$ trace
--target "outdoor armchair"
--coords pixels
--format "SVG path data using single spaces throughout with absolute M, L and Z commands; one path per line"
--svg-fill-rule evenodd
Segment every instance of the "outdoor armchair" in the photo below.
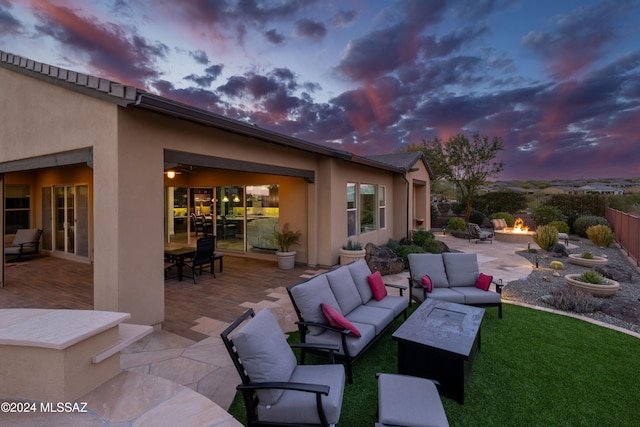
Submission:
M 37 254 L 39 251 L 39 243 L 43 230 L 39 229 L 18 229 L 10 246 L 5 248 L 5 255 L 16 255 L 16 257 L 11 260 L 12 262 L 24 260 L 23 255 L 32 254 Z
M 242 384 L 237 386 L 244 399 L 247 416 L 248 426 L 276 425 L 283 426 L 324 426 L 335 425 L 339 421 L 343 398 L 345 379 L 344 367 L 340 364 L 316 365 L 298 365 L 297 360 L 275 318 L 267 307 L 255 314 L 253 309 L 248 310 L 221 333 L 221 337 L 241 378 Z M 337 346 L 333 346 L 332 350 L 337 352 Z
M 480 241 L 490 241 L 492 244 L 493 232 L 482 230 L 481 229 L 478 224 L 472 223 L 467 223 L 467 229 L 469 237 L 469 241 L 475 239 L 477 244 L 479 240 Z

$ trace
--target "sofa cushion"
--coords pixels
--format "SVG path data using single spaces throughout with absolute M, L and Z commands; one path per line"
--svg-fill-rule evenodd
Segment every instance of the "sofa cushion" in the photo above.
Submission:
M 331 307 L 330 305 L 323 303 L 321 306 L 322 311 L 329 322 L 332 326 L 336 327 L 350 330 L 350 335 L 356 337 L 360 337 L 361 334 L 356 327 L 343 316 Z
M 480 292 L 477 288 L 473 287 L 471 288 L 434 288 L 432 292 L 428 294 L 428 298 L 431 298 L 456 303 L 465 304 L 465 298 L 462 293 L 457 291 L 459 289 L 473 289 Z
M 366 305 L 362 305 L 357 308 L 348 314 L 346 318 L 353 323 L 360 323 L 369 324 L 375 326 L 375 334 L 377 335 L 383 331 L 393 320 L 395 316 L 392 310 L 384 308 L 371 306 L 368 304 Z
M 449 283 L 446 272 L 443 260 L 442 255 L 438 254 L 409 254 L 408 258 L 411 275 L 412 278 L 418 281 L 425 275 L 429 275 L 431 279 L 434 288 L 438 288 L 449 287 Z
M 340 306 L 341 312 L 345 314 L 350 312 L 358 306 L 362 304 L 362 300 L 352 276 L 349 270 L 346 266 L 343 266 L 327 273 L 326 274 L 328 280 L 332 291 L 337 301 Z
M 444 253 L 442 256 L 450 287 L 462 287 L 467 286 L 474 287 L 479 273 L 477 259 L 477 255 L 474 253 Z
M 346 336 L 346 346 L 350 356 L 354 356 L 360 353 L 376 336 L 376 329 L 372 324 L 360 323 L 352 321 L 353 325 L 361 332 L 361 337 Z M 334 345 L 337 344 L 340 348 L 336 354 L 345 355 L 344 349 L 342 345 L 341 334 L 338 332 L 328 330 L 318 335 L 306 335 L 306 342 L 311 343 L 330 344 Z
M 501 302 L 501 295 L 496 292 L 489 291 L 489 292 L 481 290 L 475 287 L 460 287 L 455 289 L 455 291 L 458 292 L 464 296 L 464 304 L 496 304 Z
M 303 365 L 297 366 L 291 378 L 291 382 L 313 384 L 329 385 L 329 396 L 322 396 L 322 404 L 329 424 L 337 424 L 339 419 L 342 405 L 345 379 L 344 365 L 340 364 L 323 365 Z M 264 422 L 272 421 L 276 423 L 285 419 L 294 424 L 303 425 L 317 425 L 321 423 L 316 410 L 316 399 L 314 393 L 306 393 L 293 390 L 287 390 L 283 394 L 276 405 L 264 406 L 261 401 L 257 408 L 259 419 Z
M 407 297 L 403 296 L 392 295 L 388 295 L 380 301 L 376 301 L 374 298 L 364 305 L 371 307 L 385 308 L 393 311 L 394 317 L 399 316 L 408 306 L 409 301 Z
M 350 272 L 355 283 L 362 300 L 363 305 L 373 298 L 373 294 L 369 284 L 368 277 L 371 273 L 371 271 L 365 261 L 366 260 L 359 260 L 353 263 L 352 263 L 347 266 Z
M 249 322 L 233 335 L 232 339 L 244 367 L 252 382 L 288 382 L 297 364 L 297 360 L 276 320 L 269 309 L 265 308 L 256 314 Z M 266 405 L 276 404 L 284 390 L 257 390 L 259 401 Z
M 376 272 L 368 276 L 368 280 L 373 294 L 373 298 L 377 301 L 381 300 L 387 296 L 387 290 L 381 275 L 377 270 Z
M 475 286 L 475 287 L 484 291 L 488 291 L 491 283 L 493 279 L 493 277 L 489 275 L 485 275 L 484 273 L 480 273 L 478 276 Z
M 321 304 L 324 303 L 328 304 L 342 314 L 340 307 L 331 289 L 325 273 L 314 277 L 305 282 L 299 284 L 289 289 L 302 316 L 305 321 L 329 324 L 321 309 Z M 321 333 L 325 330 L 319 327 L 309 326 L 309 334 L 313 335 Z

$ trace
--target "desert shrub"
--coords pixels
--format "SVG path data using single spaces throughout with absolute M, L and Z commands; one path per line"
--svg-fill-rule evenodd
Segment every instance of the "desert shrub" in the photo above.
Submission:
M 504 219 L 508 227 L 513 227 L 514 222 L 514 218 L 513 217 L 510 213 L 506 212 L 497 212 L 492 214 L 488 217 L 491 219 L 500 219 L 500 218 Z
M 562 211 L 558 208 L 554 206 L 546 205 L 541 205 L 533 210 L 532 214 L 532 218 L 536 223 L 538 225 L 546 225 L 554 221 L 563 221 L 563 216 Z
M 600 274 L 594 271 L 590 270 L 582 273 L 577 279 L 578 281 L 591 284 L 606 284 L 606 279 Z
M 458 230 L 462 230 L 466 231 L 466 222 L 463 218 L 457 217 L 453 217 L 448 220 L 447 228 L 451 231 Z
M 413 245 L 399 245 L 394 251 L 397 256 L 403 259 L 405 269 L 409 267 L 407 255 L 411 253 L 427 253 L 421 246 Z
M 520 193 L 512 191 L 493 191 L 485 194 L 477 195 L 474 199 L 474 208 L 478 209 L 486 214 L 493 212 L 517 212 L 526 209 L 527 205 L 527 195 L 524 193 Z
M 573 224 L 573 229 L 575 233 L 582 237 L 587 237 L 586 230 L 590 227 L 596 225 L 608 225 L 607 221 L 604 217 L 596 216 L 582 216 L 577 218 Z
M 561 310 L 579 313 L 587 313 L 599 311 L 601 308 L 601 304 L 600 300 L 588 294 L 572 288 L 567 288 L 563 289 L 557 289 L 551 291 L 550 295 L 543 297 L 542 301 Z
M 581 258 L 586 259 L 593 259 L 594 257 L 593 253 L 589 252 L 584 252 L 581 254 Z
M 386 245 L 388 248 L 395 252 L 396 248 L 397 248 L 400 246 L 400 242 L 397 240 L 389 239 Z
M 414 233 L 412 239 L 415 245 L 422 246 L 423 246 L 429 241 L 434 240 L 434 236 L 431 232 L 424 230 L 419 230 Z
M 548 250 L 552 246 L 558 243 L 558 238 L 559 238 L 557 229 L 551 226 L 547 225 L 538 226 L 533 236 L 533 240 L 539 245 L 542 250 Z
M 609 247 L 615 239 L 613 231 L 606 225 L 599 224 L 601 225 L 590 226 L 586 231 L 587 236 L 596 246 L 603 247 Z
M 568 217 L 572 215 L 583 216 L 591 215 L 604 216 L 605 212 L 605 196 L 601 194 L 557 194 L 552 196 L 546 204 L 557 207 L 562 211 L 563 215 Z
M 472 210 L 470 214 L 469 221 L 469 222 L 481 225 L 483 224 L 485 217 L 485 215 L 481 212 L 477 210 Z
M 553 221 L 548 224 L 549 225 L 555 228 L 556 228 L 559 233 L 569 233 L 570 229 L 568 224 L 563 221 Z

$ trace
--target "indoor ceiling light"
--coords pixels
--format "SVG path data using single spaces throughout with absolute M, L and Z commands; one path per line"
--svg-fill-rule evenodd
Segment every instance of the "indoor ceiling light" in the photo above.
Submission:
M 238 202 L 240 202 L 240 200 L 237 194 L 235 196 L 234 194 L 234 198 L 233 201 L 237 203 Z
M 227 196 L 225 195 L 222 200 L 224 202 L 229 202 L 229 200 Z

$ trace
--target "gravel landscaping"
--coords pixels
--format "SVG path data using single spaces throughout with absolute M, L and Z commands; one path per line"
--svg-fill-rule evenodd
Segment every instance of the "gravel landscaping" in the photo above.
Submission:
M 567 252 L 576 253 L 590 252 L 597 256 L 605 256 L 608 260 L 607 266 L 617 277 L 610 277 L 620 283 L 620 289 L 614 296 L 607 298 L 596 298 L 596 303 L 601 306 L 600 310 L 588 313 L 579 313 L 580 315 L 636 332 L 640 334 L 640 272 L 636 266 L 615 243 L 608 248 L 597 248 L 590 240 L 571 236 L 571 243 L 578 247 Z M 568 256 L 538 249 L 537 253 L 522 251 L 517 254 L 525 257 L 535 266 L 537 257 L 538 265 L 527 278 L 509 282 L 505 287 L 502 294 L 503 299 L 525 303 L 555 309 L 559 309 L 546 303 L 552 293 L 565 292 L 569 289 L 565 282 L 564 275 L 575 273 L 579 274 L 592 268 L 570 264 Z M 564 268 L 558 271 L 559 277 L 552 275 L 556 270 L 550 269 L 550 263 L 557 260 L 563 262 Z

